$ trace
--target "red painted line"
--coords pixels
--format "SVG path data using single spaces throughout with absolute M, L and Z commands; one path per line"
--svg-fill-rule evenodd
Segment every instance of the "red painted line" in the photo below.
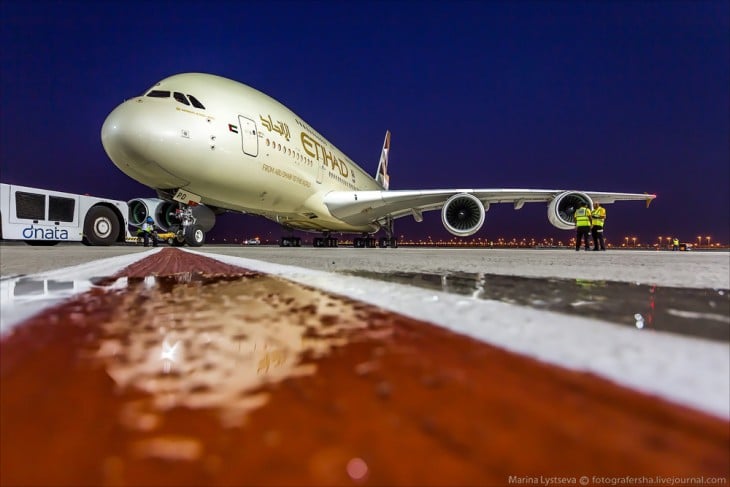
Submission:
M 632 391 L 596 377 L 555 367 L 353 300 L 338 297 L 175 249 L 164 249 L 119 273 L 130 278 L 125 291 L 94 290 L 18 326 L 0 344 L 0 484 L 13 485 L 504 485 L 516 477 L 599 476 L 729 477 L 730 471 L 730 426 L 727 422 Z M 158 275 L 152 286 L 143 277 Z M 174 358 L 179 343 L 180 359 Z

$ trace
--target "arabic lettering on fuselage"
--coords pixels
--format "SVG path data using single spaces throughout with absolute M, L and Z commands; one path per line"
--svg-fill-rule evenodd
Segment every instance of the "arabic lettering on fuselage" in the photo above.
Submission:
M 265 118 L 260 114 L 260 119 L 264 127 L 266 127 L 270 132 L 272 131 L 278 133 L 282 136 L 288 141 L 290 140 L 290 132 L 289 128 L 287 124 L 283 122 L 278 120 L 275 123 L 272 119 L 271 115 L 269 115 Z

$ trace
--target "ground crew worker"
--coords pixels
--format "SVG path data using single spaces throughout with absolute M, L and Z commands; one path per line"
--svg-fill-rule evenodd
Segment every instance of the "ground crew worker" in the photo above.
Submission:
M 600 242 L 600 250 L 605 251 L 604 230 L 604 224 L 606 216 L 606 210 L 596 201 L 594 209 L 591 213 L 592 223 L 591 231 L 594 245 L 593 250 L 598 251 Z
M 672 246 L 673 244 L 672 250 L 674 251 L 678 251 L 679 249 L 679 243 L 680 243 L 678 238 L 674 237 L 672 241 Z
M 590 250 L 589 239 L 589 235 L 591 228 L 591 214 L 585 202 L 581 202 L 579 208 L 575 211 L 574 215 L 577 232 L 576 239 L 576 251 L 580 251 L 581 239 L 583 239 L 585 243 L 585 251 Z
M 153 223 L 154 223 L 152 217 L 147 217 L 141 228 L 141 232 L 144 244 L 144 247 L 148 247 L 148 243 L 150 238 L 152 239 L 152 243 L 153 247 L 157 247 L 158 243 L 156 234 Z

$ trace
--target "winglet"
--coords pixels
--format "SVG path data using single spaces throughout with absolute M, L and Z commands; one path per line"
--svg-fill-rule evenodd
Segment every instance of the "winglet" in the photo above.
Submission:
M 390 146 L 390 132 L 386 131 L 385 138 L 375 179 L 385 190 L 389 190 L 389 177 L 387 169 L 388 167 L 388 157 Z
M 646 208 L 649 208 L 650 203 L 652 202 L 655 197 L 656 199 L 656 195 L 649 195 L 648 193 L 644 193 L 647 195 L 646 204 Z

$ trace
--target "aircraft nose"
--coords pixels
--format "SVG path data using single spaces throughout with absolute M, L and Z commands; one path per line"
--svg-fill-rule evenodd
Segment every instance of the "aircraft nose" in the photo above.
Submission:
M 144 156 L 149 144 L 149 132 L 138 108 L 139 102 L 131 99 L 121 104 L 110 113 L 104 122 L 101 132 L 102 145 L 110 158 L 115 164 L 122 169 L 136 161 L 144 160 Z

